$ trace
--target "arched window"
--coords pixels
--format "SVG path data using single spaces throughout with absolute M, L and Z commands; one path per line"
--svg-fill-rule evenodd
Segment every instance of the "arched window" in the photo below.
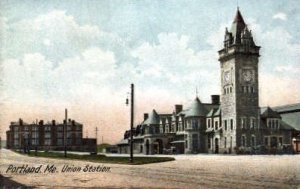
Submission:
M 252 147 L 256 146 L 256 139 L 254 135 L 252 135 L 251 138 L 251 145 Z
M 241 137 L 241 146 L 245 147 L 246 145 L 246 138 L 243 134 Z

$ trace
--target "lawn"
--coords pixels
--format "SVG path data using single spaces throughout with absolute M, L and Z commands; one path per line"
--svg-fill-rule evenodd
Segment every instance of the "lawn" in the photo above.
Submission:
M 33 151 L 28 155 L 38 157 L 53 158 L 61 159 L 78 160 L 104 163 L 123 164 L 139 165 L 143 164 L 156 163 L 170 161 L 176 160 L 172 157 L 134 157 L 134 159 L 133 163 L 129 163 L 129 157 L 120 157 L 118 156 L 114 157 L 102 155 L 85 155 L 69 154 L 68 153 L 66 158 L 64 157 L 64 153 L 52 152 L 37 152 L 37 154 L 36 155 Z

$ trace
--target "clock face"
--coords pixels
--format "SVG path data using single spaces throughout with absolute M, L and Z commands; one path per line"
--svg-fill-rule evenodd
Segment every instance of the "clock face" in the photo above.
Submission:
M 224 73 L 224 81 L 225 83 L 229 83 L 231 78 L 231 75 L 229 71 L 228 71 Z
M 253 77 L 252 70 L 244 70 L 242 74 L 242 77 L 244 81 L 248 82 L 252 81 Z

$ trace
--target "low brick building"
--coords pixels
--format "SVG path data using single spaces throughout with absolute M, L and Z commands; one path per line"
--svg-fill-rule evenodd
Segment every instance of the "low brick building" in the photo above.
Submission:
M 54 120 L 46 123 L 42 120 L 38 122 L 34 122 L 30 124 L 25 122 L 21 118 L 16 122 L 11 122 L 9 129 L 6 133 L 7 137 L 7 149 L 26 149 L 49 150 L 64 150 L 65 146 L 66 146 L 68 150 L 77 151 L 95 151 L 96 147 L 96 139 L 84 139 L 82 131 L 83 131 L 83 126 L 82 124 L 70 119 L 66 122 L 64 119 L 63 123 L 58 123 Z

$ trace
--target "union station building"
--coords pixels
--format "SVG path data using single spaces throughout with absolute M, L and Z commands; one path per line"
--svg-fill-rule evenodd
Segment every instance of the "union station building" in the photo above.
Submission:
M 291 104 L 283 106 L 273 107 L 259 107 L 259 66 L 260 47 L 256 45 L 251 32 L 248 28 L 239 10 L 237 10 L 235 17 L 230 29 L 225 29 L 223 48 L 218 52 L 219 56 L 221 80 L 220 95 L 211 95 L 211 103 L 204 103 L 197 97 L 185 108 L 181 105 L 175 105 L 174 111 L 168 114 L 162 114 L 153 109 L 150 113 L 144 113 L 144 120 L 133 129 L 133 149 L 134 153 L 147 154 L 157 154 L 174 153 L 179 154 L 202 153 L 230 153 L 247 154 L 270 153 L 296 153 L 300 151 L 300 104 Z M 118 144 L 119 153 L 130 153 L 130 129 L 124 132 L 124 137 Z

